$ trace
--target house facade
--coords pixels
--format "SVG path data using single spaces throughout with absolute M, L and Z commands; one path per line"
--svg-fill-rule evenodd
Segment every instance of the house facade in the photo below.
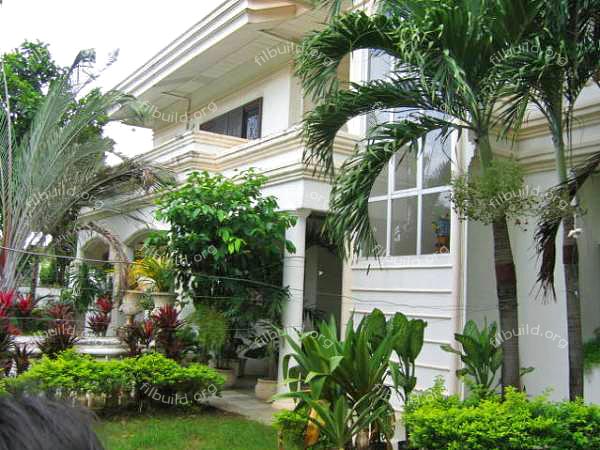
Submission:
M 427 321 L 425 344 L 417 365 L 418 389 L 428 388 L 441 375 L 450 393 L 462 393 L 464 387 L 454 374 L 461 364 L 456 356 L 440 350 L 442 344 L 451 343 L 469 318 L 481 323 L 498 319 L 495 288 L 491 228 L 473 222 L 461 222 L 452 210 L 449 198 L 451 176 L 469 169 L 474 149 L 467 135 L 444 142 L 433 139 L 424 142 L 418 156 L 398 164 L 393 160 L 372 191 L 370 214 L 382 250 L 380 259 L 355 258 L 344 260 L 313 238 L 328 210 L 330 187 L 328 180 L 319 177 L 302 160 L 304 145 L 299 126 L 304 113 L 314 106 L 293 74 L 292 58 L 303 35 L 322 26 L 327 12 L 310 8 L 309 2 L 298 0 L 215 0 L 215 9 L 116 87 L 139 98 L 149 109 L 155 147 L 143 157 L 169 167 L 181 181 L 192 171 L 203 170 L 227 175 L 252 167 L 269 177 L 263 193 L 277 197 L 280 208 L 297 216 L 297 224 L 285 236 L 294 243 L 297 251 L 283 259 L 283 285 L 290 288 L 291 297 L 284 315 L 284 327 L 302 327 L 306 310 L 320 310 L 332 315 L 343 325 L 353 313 L 356 319 L 377 308 L 392 316 L 396 311 Z M 535 296 L 536 260 L 533 247 L 534 222 L 518 224 L 510 231 L 518 272 L 521 329 L 514 332 L 520 336 L 522 365 L 537 369 L 523 380 L 528 392 L 538 394 L 550 387 L 553 399 L 568 397 L 568 361 L 563 279 L 557 267 L 557 300 L 545 301 Z M 581 198 L 589 213 L 579 219 L 584 332 L 587 340 L 600 325 L 600 282 L 599 177 L 590 179 Z M 534 113 L 513 144 L 497 142 L 495 151 L 501 155 L 514 154 L 526 169 L 528 186 L 541 192 L 554 184 L 552 144 L 543 118 Z M 138 221 L 100 209 L 86 214 L 82 219 L 98 221 L 125 242 L 130 257 L 150 231 L 166 227 L 153 218 L 152 197 L 129 199 L 121 206 L 137 211 Z M 590 85 L 576 111 L 574 160 L 581 161 L 595 150 L 600 137 L 600 93 Z M 387 60 L 366 51 L 355 51 L 339 68 L 340 79 L 358 82 L 385 75 Z M 339 166 L 365 135 L 368 121 L 381 118 L 361 117 L 351 120 L 339 134 L 335 146 L 335 161 Z M 95 259 L 116 260 L 110 246 L 99 236 L 85 232 L 80 235 L 78 256 Z M 591 400 L 600 401 L 600 376 L 595 372 L 588 376 L 586 388 Z M 354 7 L 371 9 L 370 2 L 360 1 Z M 115 310 L 115 323 L 124 320 Z

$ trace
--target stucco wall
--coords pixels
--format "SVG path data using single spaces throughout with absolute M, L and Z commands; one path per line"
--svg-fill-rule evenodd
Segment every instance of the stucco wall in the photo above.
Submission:
M 198 117 L 197 123 L 203 123 L 256 99 L 263 97 L 262 136 L 267 136 L 287 129 L 301 118 L 302 103 L 298 83 L 293 79 L 290 65 L 286 65 L 268 76 L 243 86 L 232 87 L 231 91 L 226 96 L 213 99 L 213 104 L 209 103 L 198 110 L 191 113 L 190 117 Z M 186 123 L 167 124 L 159 129 L 154 130 L 154 145 L 157 146 L 171 138 L 185 131 Z
M 564 280 L 562 273 L 562 255 L 559 238 L 555 276 L 556 300 L 538 295 L 536 276 L 539 265 L 534 249 L 535 218 L 530 218 L 520 225 L 511 227 L 511 241 L 517 272 L 519 307 L 519 330 L 521 365 L 525 367 L 534 367 L 535 371 L 522 378 L 528 393 L 538 395 L 549 389 L 551 398 L 558 400 L 568 398 L 568 342 Z M 584 232 L 579 239 L 583 331 L 584 339 L 589 339 L 600 325 L 600 303 L 597 298 L 600 287 L 600 257 L 598 229 L 600 210 L 597 199 L 600 194 L 600 182 L 597 177 L 591 179 L 583 190 L 582 203 L 588 213 L 577 222 Z M 467 318 L 483 324 L 484 320 L 497 321 L 498 317 L 493 260 L 493 253 L 491 228 L 470 222 L 468 234 L 468 265 Z M 552 170 L 527 174 L 525 182 L 530 190 L 537 189 L 542 192 L 556 183 L 556 176 Z

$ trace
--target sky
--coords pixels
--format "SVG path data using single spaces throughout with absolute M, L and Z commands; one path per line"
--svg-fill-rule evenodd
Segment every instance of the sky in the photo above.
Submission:
M 92 48 L 96 50 L 100 68 L 110 53 L 119 50 L 118 60 L 104 72 L 94 84 L 106 90 L 114 87 L 173 40 L 221 4 L 224 0 L 50 0 L 3 0 L 0 9 L 0 52 L 4 53 L 17 47 L 26 39 L 32 41 L 38 40 L 50 44 L 51 55 L 60 65 L 70 65 L 80 50 Z M 105 132 L 116 141 L 116 150 L 129 155 L 137 154 L 151 148 L 151 131 L 119 124 L 110 124 Z

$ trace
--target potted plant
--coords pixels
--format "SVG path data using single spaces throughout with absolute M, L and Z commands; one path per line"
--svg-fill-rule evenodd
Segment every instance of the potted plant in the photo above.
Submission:
M 139 288 L 146 292 L 149 292 L 154 302 L 155 310 L 167 305 L 173 305 L 177 296 L 174 292 L 175 286 L 175 268 L 172 260 L 164 256 L 146 256 L 136 264 L 132 270 L 133 275 L 137 282 Z
M 266 378 L 258 378 L 255 388 L 255 394 L 258 399 L 264 401 L 270 401 L 273 396 L 277 393 L 277 367 L 279 355 L 280 333 L 276 326 L 264 322 L 257 325 L 263 329 L 255 335 L 244 354 L 244 357 L 251 359 L 267 359 L 267 374 Z
M 128 322 L 132 324 L 134 316 L 142 311 L 141 299 L 143 292 L 139 290 L 138 279 L 139 277 L 137 267 L 140 266 L 140 261 L 136 260 L 133 265 L 128 274 L 128 288 L 124 294 L 122 304 L 120 309 L 128 318 Z

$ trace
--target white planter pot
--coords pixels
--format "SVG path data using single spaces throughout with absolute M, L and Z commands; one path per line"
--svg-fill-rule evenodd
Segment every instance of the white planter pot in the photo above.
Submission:
M 140 301 L 142 293 L 139 291 L 135 291 L 129 290 L 125 292 L 120 310 L 126 315 L 129 316 L 134 316 L 139 313 L 143 310 Z
M 154 304 L 156 310 L 164 306 L 169 305 L 174 305 L 176 298 L 176 294 L 172 293 L 161 292 L 151 293 Z
M 223 389 L 228 389 L 234 386 L 235 385 L 237 381 L 237 377 L 235 369 L 215 369 L 219 374 L 225 378 L 225 382 L 223 386 Z
M 255 394 L 258 399 L 262 401 L 269 402 L 273 396 L 277 393 L 277 387 L 278 383 L 277 380 L 273 380 L 258 378 L 257 383 L 255 387 Z

